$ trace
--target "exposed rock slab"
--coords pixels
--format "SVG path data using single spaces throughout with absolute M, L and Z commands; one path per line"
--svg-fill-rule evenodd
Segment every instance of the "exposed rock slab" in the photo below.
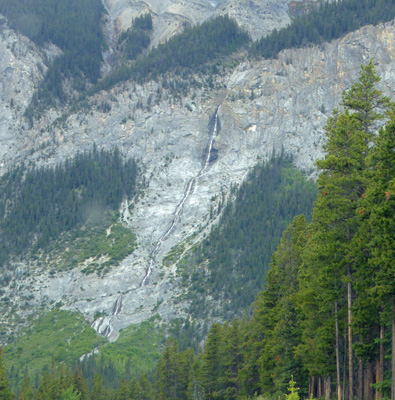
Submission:
M 140 87 L 131 82 L 120 85 L 109 93 L 100 93 L 93 99 L 92 108 L 69 116 L 64 124 L 51 124 L 58 114 L 51 112 L 34 129 L 28 129 L 20 119 L 35 83 L 40 76 L 41 53 L 27 41 L 6 28 L 1 31 L 0 52 L 1 111 L 0 130 L 0 161 L 4 169 L 21 158 L 52 165 L 96 144 L 100 147 L 110 148 L 117 145 L 126 155 L 140 160 L 147 186 L 125 221 L 137 235 L 138 249 L 103 278 L 93 275 L 86 276 L 78 269 L 51 276 L 47 269 L 31 271 L 26 277 L 26 266 L 20 265 L 5 290 L 17 305 L 27 301 L 29 308 L 54 304 L 61 301 L 66 309 L 79 310 L 91 321 L 98 310 L 111 317 L 116 300 L 122 297 L 122 310 L 113 318 L 110 339 L 115 340 L 121 327 L 142 321 L 157 313 L 166 321 L 187 315 L 187 301 L 173 301 L 183 293 L 174 267 L 162 267 L 162 258 L 175 246 L 183 242 L 189 247 L 210 227 L 209 210 L 222 193 L 226 194 L 231 184 L 239 184 L 258 161 L 267 159 L 275 149 L 293 153 L 297 167 L 314 174 L 314 161 L 322 156 L 323 128 L 331 109 L 337 106 L 343 90 L 348 88 L 357 79 L 361 65 L 373 58 L 377 64 L 377 71 L 382 78 L 381 87 L 387 95 L 393 96 L 395 85 L 395 26 L 392 22 L 374 27 L 369 26 L 326 45 L 283 51 L 278 59 L 243 63 L 227 76 L 215 78 L 215 88 L 193 89 L 183 100 L 175 99 L 159 83 L 151 82 Z M 219 157 L 197 181 L 192 194 L 185 203 L 181 219 L 168 239 L 163 242 L 147 285 L 141 286 L 153 247 L 172 221 L 173 214 L 183 195 L 187 184 L 201 169 L 203 157 L 209 138 L 209 121 L 220 103 L 221 132 L 214 143 Z M 111 104 L 111 111 L 104 114 L 98 106 L 104 102 Z M 13 52 L 6 43 L 17 43 L 21 50 Z M 9 83 L 10 79 L 21 88 L 18 94 Z M 7 107 L 13 97 L 19 109 Z M 20 289 L 16 294 L 11 285 Z

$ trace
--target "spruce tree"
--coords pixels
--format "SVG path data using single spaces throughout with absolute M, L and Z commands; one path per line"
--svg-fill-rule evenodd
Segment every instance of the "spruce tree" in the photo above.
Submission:
M 374 285 L 370 290 L 370 298 L 376 303 L 380 303 L 381 325 L 385 323 L 386 315 L 390 315 L 390 322 L 392 333 L 392 362 L 391 399 L 394 399 L 395 373 L 395 270 L 394 266 L 395 252 L 395 112 L 391 112 L 391 121 L 380 130 L 376 147 L 372 150 L 371 163 L 374 174 L 367 189 L 366 202 L 369 214 L 368 222 L 371 234 L 370 246 L 371 252 L 370 264 L 374 272 L 373 279 Z
M 302 381 L 303 371 L 293 352 L 300 339 L 300 332 L 298 324 L 298 316 L 294 297 L 298 290 L 298 270 L 301 264 L 303 251 L 307 238 L 307 221 L 303 215 L 298 215 L 284 232 L 280 244 L 272 257 L 271 268 L 266 279 L 266 289 L 257 299 L 261 312 L 259 318 L 260 328 L 264 337 L 262 344 L 260 363 L 262 392 L 280 395 L 286 392 L 290 376 L 293 375 L 297 376 L 298 381 Z

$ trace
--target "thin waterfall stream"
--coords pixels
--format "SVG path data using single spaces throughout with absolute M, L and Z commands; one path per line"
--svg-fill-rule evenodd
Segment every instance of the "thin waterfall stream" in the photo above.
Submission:
M 202 167 L 198 174 L 189 181 L 187 185 L 182 199 L 177 206 L 175 212 L 174 212 L 172 221 L 169 227 L 166 231 L 157 241 L 152 252 L 150 253 L 148 266 L 144 277 L 140 284 L 140 287 L 145 286 L 150 275 L 151 275 L 157 254 L 158 254 L 162 244 L 171 234 L 180 218 L 185 204 L 189 197 L 193 194 L 196 182 L 200 177 L 204 175 L 209 166 L 214 148 L 214 143 L 220 129 L 219 119 L 218 115 L 220 108 L 220 104 L 216 110 L 214 116 L 214 122 L 206 156 Z M 122 308 L 122 296 L 115 301 L 112 316 L 102 317 L 94 321 L 91 326 L 99 333 L 106 337 L 109 337 L 112 331 L 111 325 L 114 319 L 120 312 Z
M 183 197 L 181 201 L 178 205 L 174 213 L 174 216 L 171 224 L 167 231 L 159 238 L 151 254 L 149 264 L 145 276 L 141 282 L 140 287 L 144 286 L 146 282 L 152 271 L 155 258 L 159 251 L 162 244 L 170 235 L 174 228 L 176 224 L 179 220 L 185 203 L 190 196 L 193 192 L 195 185 L 196 181 L 204 174 L 207 169 L 209 165 L 211 156 L 213 149 L 214 143 L 219 131 L 218 116 L 220 106 L 218 106 L 215 113 L 214 118 L 214 124 L 211 137 L 209 143 L 207 154 L 202 168 L 196 176 L 190 180 L 188 184 Z

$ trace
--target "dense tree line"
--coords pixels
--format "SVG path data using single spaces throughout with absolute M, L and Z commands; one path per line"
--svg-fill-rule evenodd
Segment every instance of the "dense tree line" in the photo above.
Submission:
M 48 62 L 48 70 L 43 81 L 33 97 L 32 103 L 26 113 L 29 118 L 33 118 L 35 110 L 56 105 L 57 100 L 66 101 L 66 94 L 63 89 L 63 82 L 66 77 L 72 82 L 75 89 L 80 90 L 84 89 L 86 80 L 96 84 L 100 77 L 100 67 L 102 60 L 102 50 L 105 44 L 101 23 L 105 10 L 101 0 L 1 0 L 0 5 L 0 12 L 8 17 L 11 27 L 24 34 L 37 44 L 41 46 L 47 43 L 52 43 L 59 47 L 63 53 L 52 61 Z
M 133 79 L 139 82 L 145 81 L 149 79 L 155 79 L 160 75 L 170 71 L 178 73 L 182 71 L 197 72 L 206 64 L 217 60 L 221 57 L 228 55 L 238 50 L 243 46 L 247 45 L 249 41 L 249 35 L 240 28 L 237 23 L 227 16 L 220 16 L 193 27 L 186 27 L 183 32 L 173 37 L 166 42 L 153 49 L 147 56 L 138 58 L 131 67 L 124 66 L 104 78 L 94 89 L 94 91 L 105 90 L 118 83 L 129 79 Z
M 261 56 L 265 58 L 276 58 L 280 51 L 287 48 L 292 48 L 305 47 L 311 44 L 318 44 L 336 39 L 363 26 L 371 24 L 376 25 L 376 24 L 389 21 L 395 18 L 395 0 L 343 0 L 333 2 L 325 1 L 318 7 L 312 8 L 310 12 L 293 20 L 290 25 L 280 30 L 275 30 L 269 35 L 259 40 L 252 45 L 250 51 L 250 55 L 255 56 Z
M 292 165 L 292 160 L 284 154 L 273 157 L 268 163 L 256 166 L 251 172 L 247 179 L 235 193 L 235 198 L 224 206 L 219 223 L 193 254 L 189 263 L 195 268 L 199 264 L 208 262 L 209 277 L 206 276 L 206 267 L 200 268 L 193 272 L 185 275 L 192 285 L 189 291 L 192 302 L 191 309 L 194 315 L 206 314 L 204 297 L 209 293 L 215 298 L 224 298 L 228 303 L 221 312 L 227 319 L 248 311 L 257 293 L 263 289 L 271 257 L 279 242 L 282 233 L 294 216 L 303 213 L 309 218 L 316 195 L 316 186 L 314 182 L 306 180 L 305 176 Z
M 10 255 L 21 254 L 32 247 L 33 251 L 44 248 L 52 239 L 56 239 L 61 233 L 80 227 L 89 220 L 94 222 L 108 210 L 117 211 L 124 196 L 129 197 L 135 193 L 137 172 L 136 163 L 132 160 L 124 160 L 118 149 L 108 151 L 99 150 L 95 146 L 91 151 L 84 153 L 79 153 L 72 159 L 54 167 L 42 167 L 28 168 L 23 165 L 13 168 L 0 179 L 1 194 L 0 199 L 0 214 L 1 218 L 0 229 L 0 251 L 2 264 L 9 259 Z

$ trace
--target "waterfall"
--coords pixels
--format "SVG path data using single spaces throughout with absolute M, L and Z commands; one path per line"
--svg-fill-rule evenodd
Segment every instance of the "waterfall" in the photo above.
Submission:
M 145 285 L 152 271 L 155 260 L 163 242 L 169 237 L 180 218 L 185 203 L 194 191 L 195 184 L 198 179 L 203 176 L 209 166 L 211 157 L 214 147 L 214 143 L 220 129 L 219 126 L 219 119 L 218 115 L 220 106 L 218 106 L 214 115 L 214 122 L 208 146 L 208 150 L 201 169 L 197 175 L 189 181 L 185 190 L 183 198 L 176 207 L 171 224 L 164 234 L 158 239 L 153 250 L 150 255 L 149 263 L 144 278 L 140 284 L 140 288 Z M 116 301 L 113 307 L 113 311 L 111 316 L 101 317 L 94 321 L 91 325 L 98 333 L 106 337 L 110 337 L 112 330 L 111 326 L 114 319 L 121 311 L 122 307 L 122 297 L 119 297 Z
M 114 319 L 121 311 L 122 307 L 122 297 L 119 297 L 116 301 L 113 307 L 112 315 L 110 316 L 102 317 L 94 321 L 91 325 L 92 328 L 96 330 L 96 332 L 106 337 L 109 337 L 112 331 L 112 330 L 111 326 Z
M 193 193 L 196 181 L 205 173 L 210 163 L 211 154 L 212 154 L 215 140 L 219 132 L 219 119 L 218 115 L 220 106 L 218 106 L 215 113 L 214 118 L 214 124 L 209 142 L 207 154 L 202 167 L 198 174 L 190 180 L 184 193 L 184 195 L 180 203 L 178 204 L 174 213 L 173 219 L 169 227 L 165 233 L 159 238 L 151 254 L 147 270 L 145 276 L 141 282 L 140 287 L 145 285 L 146 282 L 152 271 L 153 265 L 155 261 L 155 258 L 158 253 L 162 243 L 169 237 L 174 228 L 176 224 L 179 220 L 185 203 L 192 193 Z

